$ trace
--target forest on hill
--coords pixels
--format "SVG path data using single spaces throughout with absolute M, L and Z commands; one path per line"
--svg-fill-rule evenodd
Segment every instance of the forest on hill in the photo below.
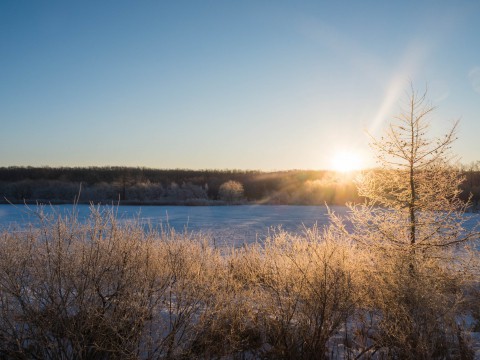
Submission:
M 355 182 L 356 174 L 341 174 L 330 171 L 298 170 L 269 172 L 237 170 L 210 170 L 160 169 L 124 167 L 0 167 L 0 202 L 21 203 L 25 202 L 70 203 L 76 201 L 83 203 L 157 204 L 206 205 L 220 204 L 233 202 L 240 203 L 282 204 L 291 205 L 342 205 L 348 202 L 356 202 L 360 201 Z M 462 185 L 462 198 L 466 199 L 472 193 L 473 208 L 478 209 L 480 197 L 480 163 L 476 162 L 460 169 L 466 179 Z M 221 186 L 227 182 L 241 184 L 241 192 L 234 197 L 228 198 L 222 195 Z

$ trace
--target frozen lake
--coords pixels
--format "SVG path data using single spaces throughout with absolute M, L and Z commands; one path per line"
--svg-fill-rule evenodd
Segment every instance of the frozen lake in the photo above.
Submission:
M 120 206 L 114 208 L 120 220 L 126 220 L 138 217 L 145 223 L 149 223 L 154 226 L 167 225 L 178 231 L 199 231 L 210 234 L 219 245 L 226 242 L 235 244 L 248 243 L 263 239 L 270 229 L 281 227 L 286 230 L 294 232 L 301 232 L 305 226 L 310 227 L 316 223 L 320 226 L 328 223 L 327 210 L 326 206 L 281 206 L 259 205 L 244 205 L 240 206 Z M 22 205 L 0 205 L 0 227 L 18 226 L 22 227 L 30 223 L 34 224 L 39 221 L 34 214 Z M 45 213 L 69 214 L 74 209 L 72 205 L 44 206 Z M 88 205 L 77 205 L 77 210 L 80 219 L 84 219 L 88 216 L 90 211 Z M 335 206 L 330 208 L 337 213 L 346 214 L 347 207 Z M 30 210 L 35 210 L 37 206 L 30 206 Z
M 244 243 L 249 243 L 264 239 L 270 229 L 281 227 L 287 231 L 296 232 L 302 232 L 304 228 L 318 224 L 320 227 L 328 223 L 327 208 L 323 206 L 283 206 L 261 205 L 244 205 L 240 206 L 120 206 L 114 208 L 120 221 L 138 218 L 144 223 L 149 223 L 155 226 L 169 226 L 178 231 L 199 231 L 209 234 L 215 241 L 217 245 L 228 244 L 240 245 Z M 34 224 L 39 221 L 32 212 L 37 206 L 31 206 L 29 211 L 24 205 L 0 205 L 0 227 L 22 227 L 30 223 Z M 74 209 L 72 205 L 44 206 L 45 213 L 55 212 L 61 215 L 69 214 Z M 77 205 L 76 209 L 80 220 L 87 218 L 90 211 L 88 205 Z M 331 210 L 338 214 L 343 215 L 347 213 L 347 208 L 343 206 L 331 206 Z M 470 227 L 480 220 L 480 214 L 472 215 L 468 214 Z

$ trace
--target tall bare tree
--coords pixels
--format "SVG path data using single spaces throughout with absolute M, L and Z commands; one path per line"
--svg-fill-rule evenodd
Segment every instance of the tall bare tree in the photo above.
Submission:
M 457 139 L 456 135 L 458 120 L 447 133 L 439 137 L 429 137 L 430 116 L 435 109 L 426 99 L 426 92 L 418 93 L 413 88 L 399 116 L 391 123 L 382 137 L 373 139 L 371 144 L 381 168 L 364 175 L 358 183 L 359 194 L 367 199 L 364 205 L 357 206 L 353 214 L 356 236 L 359 241 L 387 248 L 394 247 L 412 250 L 430 247 L 443 247 L 466 241 L 476 234 L 464 232 L 463 224 L 465 220 L 463 214 L 468 204 L 460 199 L 460 186 L 464 179 L 459 169 L 452 164 L 454 157 L 450 151 L 452 143 Z M 368 214 L 368 221 L 361 220 Z
M 461 246 L 478 237 L 478 232 L 466 228 L 464 212 L 468 204 L 460 199 L 460 185 L 464 179 L 459 168 L 454 166 L 451 145 L 456 139 L 458 120 L 445 135 L 438 137 L 430 137 L 430 117 L 435 108 L 427 101 L 426 92 L 420 93 L 412 89 L 402 110 L 389 126 L 381 138 L 372 138 L 372 147 L 378 160 L 379 168 L 364 175 L 358 183 L 359 194 L 366 199 L 363 204 L 352 206 L 349 218 L 353 228 L 349 233 L 359 246 L 371 253 L 371 262 L 366 264 L 369 286 L 372 290 L 370 309 L 377 314 L 373 339 L 374 348 L 387 356 L 409 359 L 449 358 L 452 350 L 468 355 L 464 335 L 456 321 L 461 318 L 462 286 L 470 271 L 461 263 L 466 255 Z M 343 230 L 343 223 L 336 223 Z

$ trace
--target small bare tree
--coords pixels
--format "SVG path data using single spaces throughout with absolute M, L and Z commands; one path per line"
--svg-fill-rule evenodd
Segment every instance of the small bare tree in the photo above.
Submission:
M 222 200 L 229 202 L 233 202 L 241 200 L 243 196 L 244 192 L 243 185 L 240 183 L 236 181 L 231 180 L 222 184 L 219 189 L 219 198 Z

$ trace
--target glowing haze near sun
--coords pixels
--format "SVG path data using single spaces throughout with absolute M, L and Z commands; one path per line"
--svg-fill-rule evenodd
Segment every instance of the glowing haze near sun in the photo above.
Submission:
M 359 154 L 352 152 L 348 151 L 344 151 L 338 153 L 334 155 L 331 161 L 331 168 L 336 171 L 344 173 L 359 170 L 362 168 L 363 164 L 362 158 Z

